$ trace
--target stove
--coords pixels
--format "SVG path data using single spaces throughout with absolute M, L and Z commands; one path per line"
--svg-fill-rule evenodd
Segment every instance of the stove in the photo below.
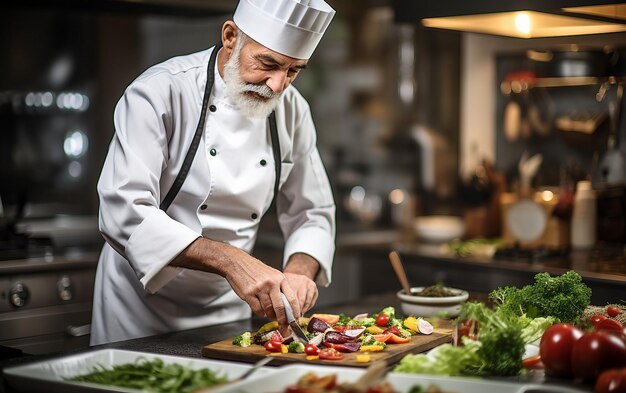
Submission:
M 18 235 L 10 236 L 0 236 L 0 346 L 18 349 L 25 354 L 36 354 L 51 353 L 88 346 L 94 281 L 98 255 L 98 251 L 67 248 L 55 248 L 52 241 L 47 238 L 36 238 Z

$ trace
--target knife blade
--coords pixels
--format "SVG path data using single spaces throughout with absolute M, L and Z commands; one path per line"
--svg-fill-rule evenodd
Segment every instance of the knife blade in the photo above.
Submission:
M 284 304 L 287 320 L 293 331 L 295 335 L 295 339 L 303 343 L 304 344 L 308 344 L 309 342 L 308 338 L 293 315 L 293 311 L 291 306 L 285 295 L 281 292 L 282 299 Z

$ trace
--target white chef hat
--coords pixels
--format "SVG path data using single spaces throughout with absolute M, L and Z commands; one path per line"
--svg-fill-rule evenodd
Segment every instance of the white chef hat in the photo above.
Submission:
M 248 36 L 262 45 L 272 50 L 287 56 L 299 59 L 309 59 L 318 44 L 336 12 L 323 0 L 240 0 L 233 17 L 234 22 Z

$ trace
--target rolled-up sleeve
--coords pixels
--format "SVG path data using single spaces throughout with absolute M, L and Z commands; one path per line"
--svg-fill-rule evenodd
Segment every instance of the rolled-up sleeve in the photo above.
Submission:
M 116 106 L 114 117 L 115 133 L 108 152 L 98 184 L 100 203 L 99 223 L 101 232 L 107 241 L 114 249 L 128 260 L 144 287 L 151 292 L 155 292 L 177 273 L 177 269 L 167 266 L 179 253 L 201 235 L 171 218 L 159 208 L 161 196 L 160 178 L 167 161 L 169 116 L 161 96 L 145 83 L 136 80 L 126 91 Z
M 332 278 L 332 267 L 335 250 L 335 204 L 327 174 L 316 146 L 316 139 L 315 130 L 308 105 L 301 105 L 298 112 L 302 115 L 294 132 L 293 166 L 280 191 L 278 201 L 279 220 L 285 239 L 284 260 L 282 264 L 286 264 L 290 256 L 296 253 L 305 253 L 316 259 L 320 265 L 320 271 L 316 279 L 317 285 L 328 286 Z

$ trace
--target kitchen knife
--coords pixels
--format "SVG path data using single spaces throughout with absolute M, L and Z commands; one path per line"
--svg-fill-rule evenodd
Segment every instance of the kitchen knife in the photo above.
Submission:
M 285 309 L 287 320 L 292 329 L 295 336 L 294 338 L 298 341 L 302 342 L 304 344 L 308 344 L 309 341 L 305 333 L 300 326 L 298 322 L 293 315 L 293 311 L 290 304 L 285 295 L 281 293 Z

